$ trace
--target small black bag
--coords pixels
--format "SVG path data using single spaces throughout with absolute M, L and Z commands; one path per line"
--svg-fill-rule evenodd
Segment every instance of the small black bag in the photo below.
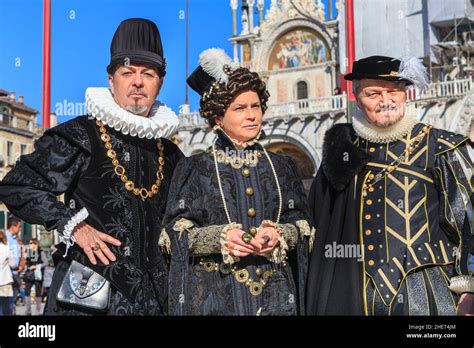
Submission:
M 23 277 L 23 280 L 26 282 L 34 282 L 35 280 L 35 272 L 28 269 L 25 273 Z
M 107 311 L 109 306 L 111 291 L 110 282 L 100 275 L 89 268 L 76 261 L 73 260 L 65 276 L 57 295 L 57 301 L 66 304 L 86 309 L 98 311 Z

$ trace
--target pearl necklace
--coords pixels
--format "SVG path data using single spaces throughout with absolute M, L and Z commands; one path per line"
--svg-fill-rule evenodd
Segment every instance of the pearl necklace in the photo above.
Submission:
M 215 147 L 215 143 L 214 141 L 212 148 L 215 166 L 218 183 L 219 188 L 223 204 L 227 219 L 230 225 L 232 222 L 231 218 L 228 210 L 220 176 L 219 167 L 218 169 L 217 152 Z M 276 222 L 278 225 L 281 215 L 283 202 L 282 204 L 282 195 L 278 177 L 275 170 L 274 166 L 268 153 L 263 146 L 263 151 L 269 162 L 274 176 L 278 194 L 279 198 L 279 208 L 277 216 Z
M 249 153 L 244 156 L 245 157 L 240 157 L 238 154 L 234 155 L 228 155 L 225 151 L 221 150 L 216 150 L 217 158 L 217 162 L 224 163 L 231 166 L 235 169 L 240 169 L 244 166 L 249 167 L 253 167 L 257 166 L 259 158 L 262 156 L 261 151 L 256 150 Z M 243 151 L 242 149 L 238 151 Z

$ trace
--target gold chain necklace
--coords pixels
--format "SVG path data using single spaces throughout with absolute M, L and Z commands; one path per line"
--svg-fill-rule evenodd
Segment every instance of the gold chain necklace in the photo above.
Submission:
M 96 122 L 99 127 L 101 135 L 101 139 L 104 143 L 105 147 L 107 151 L 107 155 L 111 160 L 114 167 L 114 172 L 124 184 L 127 191 L 132 192 L 136 196 L 140 196 L 143 200 L 151 198 L 157 194 L 162 181 L 163 180 L 164 154 L 163 146 L 160 139 L 157 140 L 157 147 L 159 151 L 159 158 L 158 156 L 159 167 L 156 173 L 156 180 L 149 190 L 143 187 L 141 188 L 136 187 L 135 183 L 127 178 L 125 168 L 121 165 L 117 158 L 117 155 L 110 142 L 110 138 L 102 121 L 98 120 Z
M 420 145 L 423 139 L 429 132 L 432 127 L 431 125 L 427 125 L 423 127 L 423 128 L 401 155 L 395 160 L 391 162 L 388 166 L 376 174 L 370 174 L 367 180 L 364 184 L 362 188 L 363 196 L 367 196 L 367 191 L 372 192 L 374 191 L 374 185 L 397 169 L 407 156 L 412 154 Z

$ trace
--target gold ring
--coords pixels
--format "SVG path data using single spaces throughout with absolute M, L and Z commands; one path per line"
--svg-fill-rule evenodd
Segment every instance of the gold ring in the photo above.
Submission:
M 95 242 L 91 244 L 91 248 L 93 251 L 97 251 L 101 249 L 99 243 Z

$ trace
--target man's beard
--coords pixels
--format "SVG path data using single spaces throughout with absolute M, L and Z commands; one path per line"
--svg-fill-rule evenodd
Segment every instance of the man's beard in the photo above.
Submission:
M 138 101 L 136 101 L 135 105 L 128 105 L 124 108 L 128 111 L 134 114 L 141 116 L 145 114 L 145 116 L 149 108 L 146 106 L 142 106 L 138 105 Z M 133 94 L 140 94 L 145 97 L 149 96 L 140 88 L 135 88 L 130 91 L 127 95 L 129 97 Z
M 397 123 L 402 120 L 405 114 L 405 104 L 401 104 L 399 105 L 395 104 L 391 104 L 381 108 L 379 107 L 376 111 L 376 113 L 382 113 L 383 118 L 379 118 L 371 122 L 376 126 L 380 128 L 386 128 L 391 126 Z M 383 114 L 388 111 L 391 111 L 389 116 Z
M 126 110 L 136 115 L 142 116 L 144 114 L 148 111 L 148 107 L 146 106 L 134 105 L 130 105 L 125 107 Z

